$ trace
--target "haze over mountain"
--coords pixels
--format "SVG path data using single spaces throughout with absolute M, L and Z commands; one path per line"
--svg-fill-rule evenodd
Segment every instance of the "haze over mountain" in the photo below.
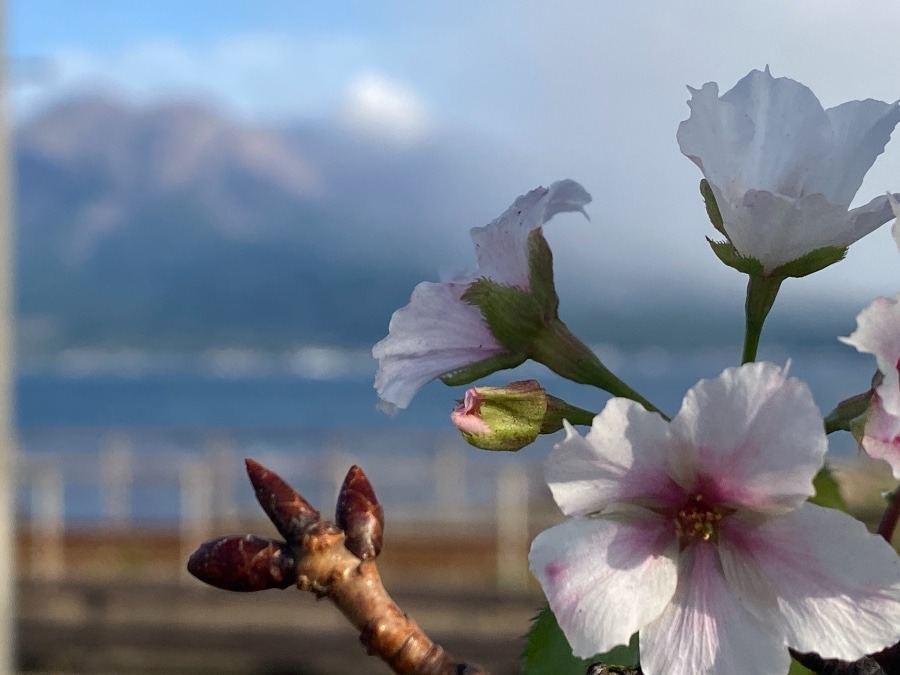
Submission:
M 230 345 L 277 351 L 303 344 L 368 345 L 385 335 L 390 313 L 407 302 L 415 283 L 473 263 L 468 228 L 487 222 L 527 188 L 515 179 L 518 151 L 458 133 L 436 133 L 413 143 L 368 136 L 326 120 L 307 120 L 276 128 L 243 123 L 204 103 L 180 101 L 138 106 L 112 96 L 84 96 L 64 101 L 21 123 L 15 134 L 18 311 L 20 315 L 20 355 L 26 359 L 72 347 L 180 352 Z M 645 303 L 636 305 L 584 294 L 563 295 L 563 312 L 588 340 L 630 344 L 659 344 L 658 325 L 667 325 L 664 342 L 739 341 L 739 313 L 713 289 L 681 288 L 674 279 Z M 773 329 L 785 339 L 802 340 L 811 333 L 808 316 L 785 316 Z M 578 271 L 562 270 L 561 286 L 572 292 Z M 847 329 L 846 320 L 817 332 L 825 338 Z M 598 303 L 607 320 L 596 323 Z
M 430 262 L 443 247 L 453 249 L 460 233 L 450 222 L 471 222 L 474 203 L 489 190 L 491 172 L 485 157 L 471 158 L 438 143 L 399 148 L 347 136 L 310 124 L 281 129 L 254 128 L 229 120 L 211 108 L 195 103 L 170 103 L 153 107 L 132 107 L 119 100 L 91 97 L 63 102 L 21 126 L 16 132 L 15 157 L 18 240 L 18 306 L 27 332 L 46 349 L 84 345 L 186 348 L 230 344 L 272 347 L 301 343 L 364 344 L 384 333 L 391 309 L 406 301 L 414 284 L 435 273 Z M 409 247 L 403 233 L 427 222 L 432 235 Z

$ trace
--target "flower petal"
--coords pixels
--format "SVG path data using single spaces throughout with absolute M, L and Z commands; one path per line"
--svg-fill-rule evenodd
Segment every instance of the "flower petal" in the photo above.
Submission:
M 876 393 L 871 400 L 867 415 L 863 438 L 861 444 L 864 450 L 871 458 L 887 462 L 891 467 L 895 478 L 900 479 L 900 417 L 894 416 L 884 410 L 880 396 Z
M 489 330 L 479 309 L 460 299 L 467 287 L 468 283 L 438 283 L 424 282 L 415 287 L 409 304 L 395 312 L 390 322 L 388 336 L 373 346 L 373 356 L 380 361 L 374 385 L 386 409 L 405 408 L 418 390 L 428 382 L 455 369 L 476 363 L 506 352 Z
M 828 246 L 848 246 L 890 220 L 891 214 L 886 196 L 878 197 L 867 204 L 848 212 L 845 207 L 831 203 L 823 195 L 815 194 L 796 199 L 766 191 L 750 190 L 737 201 L 729 201 L 720 197 L 721 192 L 717 186 L 711 183 L 730 240 L 741 255 L 759 260 L 767 273 L 810 252 Z
M 556 502 L 567 515 L 584 515 L 601 510 L 608 505 L 626 500 L 649 500 L 671 505 L 682 502 L 685 492 L 668 476 L 668 423 L 657 414 L 649 412 L 633 401 L 616 397 L 594 419 L 591 430 L 582 438 L 570 425 L 566 424 L 566 438 L 555 446 L 547 461 L 546 470 L 547 481 Z
M 626 522 L 602 518 L 573 518 L 540 534 L 533 542 L 529 556 L 531 570 L 540 583 L 557 620 L 576 656 L 585 658 L 607 651 L 620 644 L 627 644 L 632 634 L 660 615 L 676 590 L 676 556 L 677 548 L 673 532 L 657 514 L 645 513 Z
M 794 512 L 749 527 L 746 523 L 728 523 L 722 534 L 724 543 L 720 548 L 723 570 L 730 586 L 756 613 L 775 623 L 770 604 L 753 588 L 768 587 L 776 599 L 788 646 L 802 652 L 815 652 L 825 657 L 852 661 L 896 643 L 900 638 L 900 558 L 882 538 L 868 532 L 860 522 L 839 511 L 806 503 Z
M 682 152 L 700 167 L 708 181 L 718 187 L 728 202 L 739 201 L 747 190 L 762 190 L 797 198 L 804 194 L 803 184 L 808 168 L 822 161 L 831 140 L 831 124 L 816 96 L 805 86 L 787 78 L 773 78 L 767 70 L 753 70 L 720 98 L 717 85 L 708 82 L 701 90 L 691 90 L 691 117 L 679 125 L 677 139 Z
M 847 338 L 839 338 L 842 342 L 854 346 L 858 351 L 875 355 L 878 369 L 884 377 L 877 389 L 883 409 L 894 416 L 900 416 L 900 373 L 897 368 L 900 363 L 900 292 L 892 298 L 877 298 L 857 315 L 857 329 Z
M 584 208 L 592 199 L 590 194 L 577 182 L 567 179 L 555 182 L 548 188 L 539 187 L 520 197 L 499 217 L 484 227 L 472 228 L 471 233 L 475 245 L 478 268 L 475 277 L 486 277 L 498 283 L 515 286 L 526 290 L 530 289 L 527 241 L 530 232 L 542 226 L 559 212 L 584 212 Z
M 787 377 L 785 371 L 773 364 L 758 362 L 726 370 L 716 379 L 702 380 L 687 393 L 680 409 L 670 426 L 673 436 L 682 442 L 675 444 L 679 457 L 673 464 L 682 484 L 693 475 L 700 476 L 698 487 L 705 490 L 708 498 L 727 504 L 746 507 L 768 513 L 779 513 L 794 507 L 814 493 L 812 479 L 823 464 L 827 443 L 820 413 L 806 384 L 795 378 Z
M 726 585 L 714 544 L 698 544 L 689 547 L 682 553 L 678 573 L 678 588 L 672 601 L 660 617 L 640 632 L 642 670 L 649 675 L 690 675 L 732 673 L 768 675 L 788 672 L 790 658 L 782 637 L 775 632 L 772 625 L 764 623 L 745 610 Z
M 887 194 L 889 201 L 895 220 L 892 226 L 892 235 L 899 249 L 900 247 L 900 204 L 893 194 Z
M 827 110 L 832 129 L 832 139 L 831 148 L 825 161 L 818 165 L 806 181 L 806 194 L 812 194 L 818 192 L 826 196 L 831 203 L 849 206 L 861 186 L 865 175 L 883 151 L 895 127 L 900 121 L 900 105 L 871 99 L 861 101 L 851 101 Z

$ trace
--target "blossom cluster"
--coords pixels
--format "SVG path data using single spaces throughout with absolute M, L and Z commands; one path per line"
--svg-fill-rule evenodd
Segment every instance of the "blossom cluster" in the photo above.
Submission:
M 551 254 L 541 229 L 559 212 L 583 212 L 592 196 L 574 180 L 563 180 L 520 196 L 500 218 L 472 231 L 477 263 L 475 273 L 448 282 L 419 284 L 407 306 L 394 313 L 387 336 L 373 348 L 379 363 L 375 386 L 386 410 L 405 408 L 419 389 L 435 378 L 459 385 L 531 359 L 576 382 L 598 386 L 614 396 L 597 416 L 552 397 L 533 381 L 470 389 L 451 415 L 468 442 L 486 449 L 515 450 L 565 426 L 565 438 L 554 446 L 545 470 L 550 491 L 567 520 L 537 536 L 530 552 L 530 565 L 575 656 L 589 659 L 639 636 L 641 667 L 646 674 L 787 673 L 791 660 L 789 650 L 852 661 L 900 642 L 900 558 L 889 543 L 840 510 L 810 503 L 828 448 L 826 431 L 850 430 L 871 458 L 887 461 L 900 479 L 900 296 L 877 299 L 859 314 L 857 330 L 843 341 L 875 357 L 877 372 L 870 388 L 837 408 L 825 421 L 807 386 L 780 366 L 754 360 L 762 326 L 783 280 L 806 276 L 841 260 L 851 244 L 896 217 L 893 233 L 900 247 L 900 195 L 886 194 L 851 209 L 865 175 L 885 147 L 900 118 L 900 104 L 855 100 L 826 110 L 808 88 L 790 79 L 773 77 L 768 69 L 751 72 L 722 96 L 714 82 L 690 91 L 690 115 L 676 131 L 680 149 L 703 173 L 701 188 L 712 224 L 724 240 L 708 242 L 720 260 L 748 275 L 744 362 L 690 388 L 671 420 L 617 377 L 559 320 Z M 583 437 L 572 424 L 591 425 Z

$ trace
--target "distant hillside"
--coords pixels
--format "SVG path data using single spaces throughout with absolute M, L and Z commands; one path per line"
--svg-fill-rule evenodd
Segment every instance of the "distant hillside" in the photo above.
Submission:
M 87 97 L 62 102 L 20 126 L 15 132 L 17 305 L 19 314 L 19 355 L 26 360 L 73 347 L 178 352 L 233 346 L 276 351 L 305 344 L 368 346 L 385 335 L 391 312 L 406 303 L 415 283 L 473 263 L 468 228 L 483 223 L 530 186 L 512 184 L 516 154 L 452 131 L 413 146 L 391 147 L 362 138 L 327 121 L 303 121 L 279 128 L 246 125 L 200 103 L 169 103 L 141 107 L 111 98 Z M 646 294 L 646 303 L 615 303 L 615 297 L 583 292 L 570 274 L 562 305 L 564 316 L 586 341 L 634 345 L 738 344 L 742 336 L 741 307 L 722 302 L 715 288 L 684 290 L 676 279 Z M 767 328 L 767 339 L 791 343 L 828 342 L 850 331 L 857 307 L 823 313 L 814 307 L 791 310 L 780 303 Z
M 380 146 L 321 125 L 303 124 L 281 129 L 245 126 L 207 107 L 186 103 L 137 108 L 105 97 L 66 101 L 17 129 L 15 137 L 18 308 L 23 320 L 22 351 L 53 350 L 72 345 L 125 346 L 183 349 L 232 344 L 271 348 L 314 342 L 361 345 L 381 338 L 392 310 L 406 302 L 415 283 L 435 276 L 436 253 L 465 238 L 479 195 L 489 194 L 492 173 L 489 158 L 466 156 L 453 147 L 432 143 L 410 149 Z M 417 228 L 435 230 L 424 246 L 407 246 L 403 234 Z

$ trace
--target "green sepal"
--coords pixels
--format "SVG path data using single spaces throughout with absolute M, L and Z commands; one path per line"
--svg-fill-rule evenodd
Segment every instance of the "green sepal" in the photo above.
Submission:
M 575 406 L 563 400 L 548 394 L 547 399 L 547 406 L 540 433 L 545 434 L 555 433 L 563 428 L 563 419 L 573 425 L 584 426 L 591 426 L 596 413 Z
M 701 179 L 700 184 L 700 191 L 703 198 L 707 214 L 714 228 L 728 239 L 728 235 L 725 230 L 723 221 L 720 210 L 715 199 L 714 193 L 710 185 L 706 179 Z
M 638 664 L 639 648 L 637 633 L 633 635 L 628 645 L 619 646 L 607 653 L 587 659 L 581 659 L 572 655 L 572 651 L 553 614 L 549 607 L 545 607 L 536 616 L 527 637 L 523 655 L 522 675 L 583 675 L 591 665 L 598 663 L 616 666 L 632 667 Z
M 743 273 L 754 276 L 764 276 L 764 269 L 762 263 L 758 260 L 754 258 L 742 256 L 729 241 L 719 242 L 707 238 L 708 243 L 718 258 L 725 264 Z
M 769 276 L 783 278 L 793 277 L 800 278 L 819 271 L 844 259 L 849 247 L 831 246 L 817 249 L 809 252 L 799 258 L 778 267 L 769 273 Z
M 794 659 L 791 660 L 790 668 L 787 675 L 817 675 L 814 671 L 810 670 Z
M 471 283 L 463 294 L 462 299 L 479 308 L 494 337 L 508 350 L 515 353 L 522 353 L 527 351 L 542 328 L 544 322 L 540 304 L 532 294 L 517 287 L 499 284 L 486 278 L 480 278 Z
M 542 233 L 542 228 L 537 228 L 528 235 L 527 246 L 529 269 L 529 278 L 532 294 L 546 316 L 557 316 L 559 301 L 555 288 L 553 272 L 553 260 L 552 251 Z
M 849 430 L 860 448 L 862 448 L 863 441 L 865 434 L 865 430 L 867 423 L 868 413 L 852 420 L 849 425 Z
M 815 489 L 815 495 L 808 500 L 811 503 L 821 506 L 835 509 L 846 512 L 848 507 L 841 494 L 839 486 L 832 472 L 826 464 L 816 475 L 813 481 L 813 485 Z
M 449 386 L 458 386 L 467 384 L 498 371 L 517 367 L 523 363 L 527 357 L 521 354 L 504 353 L 444 374 L 440 378 L 443 383 Z
M 825 417 L 824 422 L 826 433 L 830 434 L 836 431 L 852 431 L 854 422 L 861 418 L 864 424 L 874 390 L 877 385 L 873 385 L 871 390 L 851 397 L 841 402 Z

